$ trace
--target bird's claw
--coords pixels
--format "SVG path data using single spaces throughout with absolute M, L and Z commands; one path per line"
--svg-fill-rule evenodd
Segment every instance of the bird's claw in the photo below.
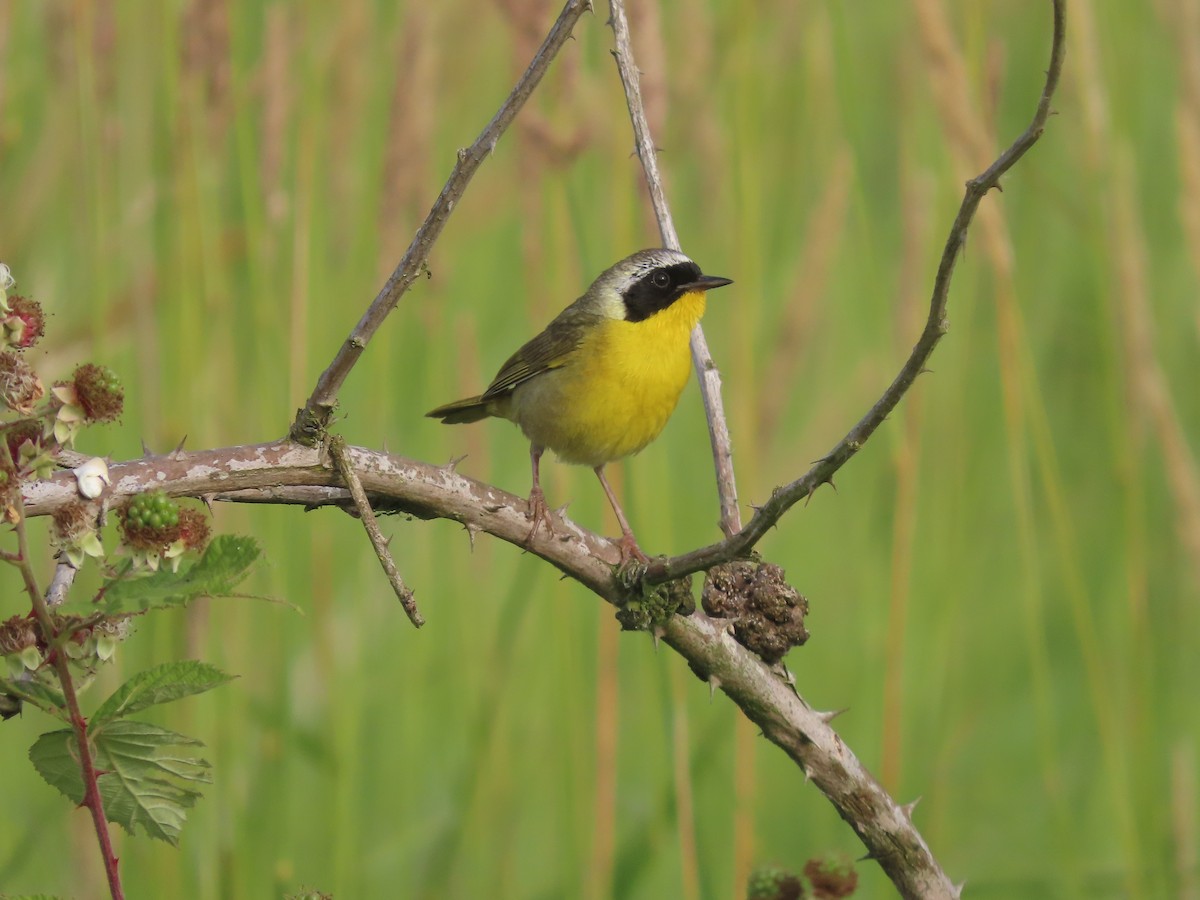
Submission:
M 545 524 L 548 532 L 553 533 L 553 528 L 550 513 L 543 493 L 540 489 L 535 487 L 531 492 L 528 503 L 527 517 L 533 522 L 532 527 L 525 541 L 527 547 L 531 546 L 541 526 Z

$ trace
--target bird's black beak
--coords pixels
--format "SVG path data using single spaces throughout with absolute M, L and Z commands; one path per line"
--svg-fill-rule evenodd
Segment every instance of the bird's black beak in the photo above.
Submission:
M 681 292 L 702 292 L 725 286 L 733 283 L 731 279 L 715 276 L 702 275 L 699 279 L 681 286 L 680 288 Z

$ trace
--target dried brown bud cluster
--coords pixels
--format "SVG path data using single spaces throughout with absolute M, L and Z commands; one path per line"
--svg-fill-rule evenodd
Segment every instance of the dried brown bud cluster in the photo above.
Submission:
M 34 622 L 26 616 L 18 616 L 11 617 L 0 624 L 0 657 L 16 654 L 20 654 L 28 648 L 37 646 L 37 632 Z
M 767 663 L 777 663 L 792 647 L 803 645 L 809 636 L 803 622 L 808 610 L 807 600 L 786 582 L 784 570 L 777 565 L 743 560 L 716 566 L 708 571 L 702 593 L 702 605 L 707 615 L 734 620 L 733 636 L 738 642 L 757 654 Z
M 120 382 L 115 373 L 108 367 L 92 363 L 87 363 L 77 367 L 70 381 L 61 383 L 56 386 L 73 392 L 72 401 L 81 408 L 87 421 L 101 423 L 114 421 L 119 417 L 123 409 L 124 393 Z
M 827 858 L 810 860 L 805 866 L 804 873 L 809 879 L 813 889 L 813 897 L 824 898 L 831 900 L 848 896 L 854 893 L 858 884 L 858 875 L 850 859 Z
M 39 377 L 20 355 L 12 351 L 0 352 L 0 398 L 9 408 L 22 413 L 32 412 L 34 405 L 44 396 L 44 387 Z

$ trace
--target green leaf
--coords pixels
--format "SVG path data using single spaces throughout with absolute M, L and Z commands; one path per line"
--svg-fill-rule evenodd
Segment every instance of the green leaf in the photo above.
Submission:
M 124 717 L 154 705 L 173 701 L 188 696 L 205 692 L 230 681 L 233 678 L 210 664 L 193 661 L 182 661 L 163 664 L 135 675 L 110 696 L 91 717 L 89 729 L 94 733 L 102 728 L 106 722 Z
M 0 677 L 0 693 L 6 693 L 18 697 L 22 700 L 58 718 L 64 718 L 65 699 L 60 689 L 45 683 L 38 678 L 24 679 L 12 679 Z
M 77 760 L 77 752 L 73 730 L 67 729 L 42 734 L 30 748 L 29 755 L 31 761 L 44 780 L 77 804 L 83 801 L 83 785 L 80 766 Z
M 245 577 L 262 552 L 254 538 L 224 534 L 215 538 L 200 559 L 187 568 L 175 573 L 163 567 L 151 575 L 141 577 L 127 577 L 110 583 L 104 591 L 100 606 L 109 613 L 181 606 L 201 596 L 218 596 L 230 594 Z
M 210 763 L 193 755 L 190 748 L 203 746 L 201 742 L 149 723 L 121 720 L 108 723 L 92 740 L 95 766 L 103 773 L 98 780 L 105 815 L 109 821 L 119 824 L 132 835 L 139 826 L 148 836 L 176 845 L 187 812 L 201 795 L 190 784 L 211 782 Z M 82 803 L 84 790 L 73 731 L 64 730 L 42 734 L 30 750 L 30 759 L 41 776 L 76 804 Z

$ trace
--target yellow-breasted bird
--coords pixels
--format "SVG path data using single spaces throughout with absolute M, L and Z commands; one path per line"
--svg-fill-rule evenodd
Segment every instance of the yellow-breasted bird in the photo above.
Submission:
M 642 450 L 662 432 L 692 371 L 688 337 L 705 310 L 706 291 L 732 283 L 729 279 L 704 275 L 697 264 L 678 250 L 648 249 L 633 254 L 604 271 L 583 294 L 505 362 L 483 394 L 438 407 L 426 414 L 447 424 L 470 423 L 492 415 L 514 421 L 529 440 L 533 482 L 529 499 L 530 541 L 549 514 L 539 480 L 539 460 L 547 447 L 565 462 L 593 467 L 623 530 L 620 545 L 623 558 L 646 559 L 603 472 L 606 464 Z

